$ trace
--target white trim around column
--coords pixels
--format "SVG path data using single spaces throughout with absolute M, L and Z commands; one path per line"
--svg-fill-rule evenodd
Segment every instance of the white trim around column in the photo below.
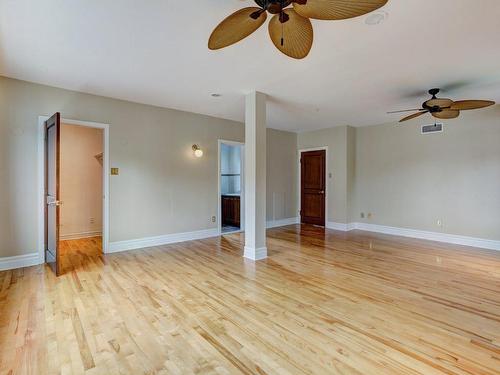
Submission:
M 256 248 L 244 246 L 244 258 L 249 259 L 253 261 L 258 261 L 267 258 L 267 247 Z
M 266 95 L 262 93 L 254 91 L 246 95 L 245 100 L 245 173 L 244 181 L 245 185 L 245 246 L 244 257 L 253 260 L 258 260 L 263 259 L 267 256 L 266 239 L 266 163 L 267 159 L 266 152 L 267 133 L 266 124 Z

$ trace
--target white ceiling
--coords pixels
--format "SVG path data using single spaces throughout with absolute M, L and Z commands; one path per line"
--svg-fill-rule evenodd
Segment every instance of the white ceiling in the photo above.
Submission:
M 397 120 L 400 115 L 386 115 L 388 110 L 418 107 L 425 98 L 425 90 L 434 87 L 449 87 L 446 95 L 456 100 L 470 98 L 500 100 L 500 0 L 391 0 L 383 9 L 390 14 L 384 23 L 374 26 L 365 25 L 363 17 L 342 21 L 313 21 L 315 40 L 310 56 L 299 61 L 288 58 L 277 51 L 267 35 L 267 25 L 245 40 L 224 50 L 211 51 L 206 48 L 210 31 L 226 16 L 241 7 L 255 4 L 250 0 L 0 0 L 0 75 L 101 95 L 242 121 L 244 117 L 244 94 L 254 89 L 269 94 L 268 127 L 298 131 L 342 125 L 364 126 Z M 210 93 L 221 93 L 221 98 L 211 98 Z

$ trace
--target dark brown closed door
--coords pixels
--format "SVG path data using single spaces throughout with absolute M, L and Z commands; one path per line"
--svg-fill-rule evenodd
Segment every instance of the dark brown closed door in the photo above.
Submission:
M 326 173 L 326 150 L 303 152 L 301 155 L 301 222 L 304 223 L 325 226 L 325 209 Z

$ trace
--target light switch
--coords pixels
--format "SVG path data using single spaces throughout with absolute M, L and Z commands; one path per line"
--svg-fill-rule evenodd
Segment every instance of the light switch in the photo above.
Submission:
M 111 175 L 119 175 L 119 168 L 111 168 Z

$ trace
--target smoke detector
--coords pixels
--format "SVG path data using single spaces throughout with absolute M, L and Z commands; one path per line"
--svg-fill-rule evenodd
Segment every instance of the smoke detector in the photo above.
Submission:
M 382 23 L 387 19 L 389 15 L 387 12 L 383 11 L 377 11 L 379 12 L 374 12 L 368 15 L 365 19 L 365 24 L 372 26 L 377 25 Z

